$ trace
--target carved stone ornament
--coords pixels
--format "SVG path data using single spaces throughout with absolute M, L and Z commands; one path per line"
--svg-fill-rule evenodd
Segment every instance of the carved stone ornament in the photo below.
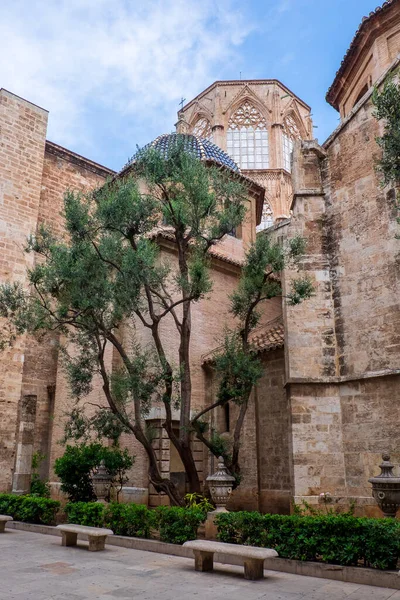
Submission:
M 215 503 L 217 512 L 226 512 L 226 505 L 232 492 L 232 486 L 235 479 L 233 476 L 229 475 L 226 468 L 222 457 L 219 457 L 217 470 L 214 474 L 207 477 L 207 481 L 209 484 L 210 493 L 213 501 Z
M 111 478 L 109 473 L 105 466 L 104 460 L 102 460 L 94 475 L 92 477 L 93 484 L 95 493 L 97 497 L 97 502 L 102 503 L 106 503 L 108 498 L 111 485 Z
M 381 472 L 379 476 L 373 477 L 368 480 L 372 485 L 372 494 L 385 516 L 395 518 L 397 511 L 400 506 L 400 477 L 396 477 L 393 473 L 394 466 L 390 461 L 390 455 L 387 453 L 383 453 L 382 456 L 383 461 L 380 465 Z

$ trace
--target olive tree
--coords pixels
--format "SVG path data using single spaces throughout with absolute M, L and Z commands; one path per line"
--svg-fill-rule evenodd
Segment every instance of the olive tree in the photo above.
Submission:
M 183 504 L 183 499 L 173 482 L 162 475 L 145 419 L 154 403 L 161 403 L 165 410 L 164 429 L 182 460 L 191 494 L 202 491 L 190 440 L 194 434 L 214 452 L 218 453 L 205 429 L 202 417 L 214 406 L 193 416 L 190 352 L 192 340 L 192 308 L 211 291 L 209 249 L 243 222 L 249 191 L 241 178 L 218 166 L 207 165 L 190 155 L 179 142 L 164 156 L 154 149 L 140 152 L 132 168 L 100 188 L 89 193 L 66 192 L 64 203 L 65 236 L 58 240 L 48 228 L 42 228 L 29 239 L 26 250 L 38 257 L 28 274 L 29 290 L 15 284 L 0 286 L 0 313 L 9 325 L 1 344 L 11 343 L 17 334 L 56 331 L 63 340 L 64 364 L 72 395 L 78 400 L 89 394 L 95 374 L 101 378 L 106 407 L 99 407 L 90 424 L 105 437 L 118 438 L 120 431 L 131 432 L 144 448 L 148 458 L 150 481 L 158 492 L 165 492 L 173 504 Z M 239 439 L 251 389 L 260 374 L 260 367 L 249 345 L 249 334 L 258 321 L 257 307 L 264 300 L 281 293 L 277 275 L 285 263 L 285 250 L 262 237 L 250 250 L 239 286 L 232 299 L 232 311 L 241 324 L 240 330 L 228 332 L 218 364 L 222 376 L 217 406 L 233 398 L 241 406 L 236 427 L 233 455 L 225 459 L 232 472 L 238 472 Z M 172 361 L 168 351 L 169 340 L 161 328 L 166 318 L 172 320 L 179 343 L 176 361 Z M 171 262 L 161 251 L 156 233 L 161 230 L 173 244 L 176 260 Z M 79 426 L 86 422 L 76 408 L 71 411 L 72 422 L 68 425 L 70 437 L 80 438 Z M 118 367 L 107 367 L 106 350 L 110 345 L 118 359 Z M 298 283 L 292 302 L 310 294 L 310 288 Z M 174 429 L 173 410 L 179 410 L 179 433 Z M 290 253 L 297 255 L 302 248 L 293 246 Z M 147 340 L 139 332 L 148 332 Z

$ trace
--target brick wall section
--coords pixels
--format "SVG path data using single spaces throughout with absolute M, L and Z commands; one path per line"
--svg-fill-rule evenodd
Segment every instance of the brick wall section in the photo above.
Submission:
M 23 250 L 28 235 L 35 230 L 38 216 L 47 122 L 47 112 L 40 108 L 2 89 L 0 93 L 0 282 L 20 281 L 23 285 L 26 281 L 26 268 L 31 264 L 32 256 L 27 256 Z M 24 360 L 25 340 L 21 338 L 13 348 L 4 352 L 1 358 L 0 387 L 0 410 L 1 414 L 0 437 L 0 490 L 10 490 L 15 457 L 16 432 L 18 425 L 18 407 L 21 396 L 22 373 Z
M 284 355 L 283 348 L 264 353 L 262 357 L 264 372 L 256 387 L 256 413 L 255 424 L 257 431 L 257 446 L 259 477 L 259 508 L 262 512 L 290 513 L 291 483 L 291 470 L 289 453 L 290 437 L 290 419 L 288 401 L 285 388 Z
M 61 213 L 65 189 L 85 190 L 101 185 L 112 172 L 56 145 L 46 141 L 47 115 L 46 111 L 4 90 L 0 91 L 0 282 L 17 281 L 26 282 L 26 270 L 35 260 L 34 255 L 26 255 L 23 250 L 28 236 L 36 232 L 38 225 L 44 224 L 51 227 L 58 235 L 62 235 L 63 227 Z M 42 466 L 43 475 L 47 474 L 52 412 L 52 397 L 57 374 L 57 337 L 49 335 L 39 343 L 32 338 L 20 338 L 11 350 L 1 353 L 0 402 L 2 418 L 0 436 L 0 489 L 10 489 L 14 465 L 16 432 L 18 428 L 18 406 L 22 395 L 30 394 L 37 395 L 37 409 L 35 427 L 35 449 L 47 455 L 46 461 Z
M 57 236 L 63 236 L 63 198 L 67 189 L 84 192 L 99 186 L 103 183 L 110 172 L 50 142 L 46 142 L 38 219 L 38 226 L 50 227 Z M 60 391 L 56 386 L 58 363 L 58 336 L 48 336 L 39 344 L 31 339 L 27 345 L 23 377 L 23 388 L 24 394 L 33 393 L 37 395 L 37 414 L 35 426 L 35 449 L 46 455 L 46 459 L 42 465 L 43 474 L 47 475 L 52 466 L 51 462 L 54 457 L 54 446 L 50 439 L 50 435 L 53 430 L 53 417 L 55 426 L 54 431 L 57 431 L 57 421 L 60 417 L 58 403 Z M 48 391 L 56 389 L 56 409 L 54 405 L 54 400 Z
M 62 371 L 57 351 L 58 338 L 52 337 L 39 346 L 33 345 L 29 347 L 29 361 L 24 371 L 24 389 L 34 389 L 38 397 L 38 412 L 36 422 L 35 448 L 46 449 L 47 459 L 47 465 L 51 475 L 55 458 L 60 455 L 62 448 L 57 443 L 63 434 L 64 414 L 70 404 Z M 102 185 L 112 172 L 74 154 L 52 143 L 47 141 L 43 170 L 41 195 L 38 219 L 38 226 L 43 225 L 51 228 L 55 234 L 61 237 L 64 231 L 62 214 L 64 194 L 68 189 L 85 192 Z M 96 402 L 100 393 L 101 386 L 96 381 L 93 394 Z M 54 406 L 48 390 L 55 386 Z
M 43 167 L 43 172 L 38 223 L 51 226 L 56 233 L 60 235 L 63 233 L 63 219 L 61 214 L 63 209 L 63 200 L 65 191 L 69 189 L 76 191 L 86 191 L 101 186 L 113 172 L 90 161 L 82 158 L 55 144 L 47 141 Z
M 49 455 L 49 467 L 50 465 L 49 477 L 52 482 L 57 481 L 54 471 L 54 464 L 56 459 L 64 454 L 64 445 L 60 443 L 65 434 L 64 426 L 72 407 L 76 405 L 75 400 L 71 396 L 69 388 L 62 365 L 62 360 L 59 356 L 56 378 L 54 409 L 52 422 L 51 441 Z M 106 401 L 102 387 L 102 381 L 99 376 L 94 376 L 92 383 L 92 390 L 88 395 L 80 401 L 80 406 L 85 407 L 85 413 L 89 416 L 93 415 L 97 410 L 97 406 L 106 406 Z M 112 357 L 112 347 L 108 346 L 105 352 L 105 367 L 111 371 Z M 73 350 L 69 346 L 69 350 L 73 355 Z M 65 343 L 64 339 L 61 343 Z

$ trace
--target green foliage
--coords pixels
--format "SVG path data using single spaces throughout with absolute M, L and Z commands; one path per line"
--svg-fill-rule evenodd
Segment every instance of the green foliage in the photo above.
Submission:
M 288 295 L 288 303 L 291 305 L 296 305 L 301 303 L 305 298 L 309 298 L 312 294 L 314 289 L 312 281 L 307 276 L 303 276 L 292 281 L 292 291 Z
M 189 540 L 197 539 L 197 531 L 200 524 L 204 522 L 206 518 L 206 511 L 197 507 L 190 508 L 176 507 L 165 507 L 163 506 L 156 509 L 158 517 L 158 527 L 161 541 L 176 544 L 182 544 Z
M 240 405 L 247 397 L 252 387 L 262 375 L 262 367 L 261 362 L 256 353 L 244 347 L 240 335 L 236 332 L 227 332 L 224 341 L 222 352 L 215 357 L 215 369 L 221 376 L 218 392 L 218 399 L 222 405 L 231 400 Z
M 144 505 L 111 503 L 106 509 L 104 517 L 104 522 L 105 526 L 113 530 L 115 534 L 119 535 L 143 538 L 150 538 L 151 530 L 157 528 L 157 515 L 155 511 L 149 509 Z
M 229 441 L 213 428 L 212 428 L 210 437 L 209 441 L 211 449 L 214 455 L 218 457 L 222 456 L 223 457 L 228 457 L 229 455 L 230 445 Z
M 26 250 L 40 256 L 28 274 L 27 292 L 18 284 L 0 286 L 0 317 L 6 317 L 6 327 L 0 334 L 0 348 L 24 332 L 39 334 L 50 330 L 62 334 L 65 344 L 63 349 L 64 367 L 73 398 L 80 401 L 92 390 L 93 375 L 100 375 L 109 410 L 102 409 L 91 419 L 75 408 L 66 431 L 66 440 L 80 442 L 78 447 L 68 446 L 64 457 L 56 462 L 56 471 L 62 481 L 63 490 L 75 501 L 95 499 L 90 474 L 98 464 L 96 450 L 89 440 L 107 437 L 116 444 L 121 432 L 132 431 L 147 450 L 153 481 L 164 482 L 146 436 L 144 418 L 154 401 L 163 400 L 168 415 L 171 407 L 181 410 L 180 451 L 190 453 L 189 435 L 194 428 L 204 443 L 211 447 L 200 428 L 190 422 L 191 391 L 189 386 L 190 362 L 191 305 L 205 297 L 211 289 L 209 249 L 242 223 L 246 213 L 249 191 L 243 180 L 220 168 L 206 165 L 186 152 L 179 140 L 164 157 L 153 148 L 141 152 L 125 175 L 108 182 L 100 189 L 86 194 L 68 191 L 64 199 L 64 216 L 67 235 L 61 238 L 43 227 L 29 239 Z M 232 296 L 232 312 L 239 322 L 239 329 L 227 334 L 224 353 L 218 367 L 222 382 L 218 397 L 221 405 L 231 399 L 245 409 L 251 389 L 260 377 L 262 367 L 249 345 L 249 335 L 259 321 L 258 303 L 281 294 L 279 275 L 288 257 L 300 256 L 302 248 L 300 240 L 293 241 L 289 253 L 265 235 L 259 235 L 249 250 L 238 289 Z M 177 365 L 168 362 L 166 329 L 160 324 L 166 316 L 175 323 L 180 349 Z M 178 260 L 174 262 L 161 253 L 156 228 L 162 222 L 168 226 L 167 233 L 176 248 Z M 148 329 L 152 342 L 146 347 L 134 337 L 136 323 Z M 298 282 L 292 301 L 299 301 L 311 293 L 310 285 Z M 110 373 L 105 356 L 111 344 L 119 369 Z M 198 476 L 191 461 L 185 461 L 193 490 L 198 488 Z M 239 442 L 236 438 L 232 452 L 235 476 L 239 482 L 238 456 Z M 167 492 L 176 504 L 182 500 L 171 484 Z M 165 428 L 172 430 L 171 421 Z
M 50 487 L 48 481 L 42 481 L 38 473 L 32 473 L 31 480 L 30 490 L 30 494 L 35 496 L 49 498 L 50 496 Z
M 219 540 L 223 542 L 273 548 L 277 551 L 280 557 L 301 560 L 315 561 L 352 566 L 363 566 L 381 569 L 395 569 L 400 553 L 400 525 L 395 519 L 380 519 L 358 518 L 346 515 L 304 516 L 265 515 L 255 512 L 240 512 L 218 514 L 216 520 Z
M 93 443 L 88 445 L 84 444 L 73 446 L 67 445 L 63 456 L 56 459 L 54 469 L 55 473 L 59 478 L 61 482 L 61 490 L 68 495 L 69 499 L 74 502 L 89 502 L 96 499 L 92 481 L 92 477 L 93 471 L 100 465 L 102 448 L 101 444 Z
M 184 496 L 187 508 L 198 508 L 204 512 L 207 513 L 215 509 L 214 505 L 210 502 L 208 498 L 197 493 L 189 493 Z
M 386 81 L 382 90 L 375 88 L 372 96 L 372 100 L 375 106 L 375 117 L 384 122 L 384 135 L 375 139 L 382 150 L 382 156 L 377 165 L 377 169 L 382 178 L 382 185 L 391 185 L 398 188 L 400 184 L 400 83 L 390 76 Z M 394 201 L 397 214 L 400 215 L 400 203 L 398 192 Z M 398 216 L 397 221 L 400 225 L 400 216 Z M 395 237 L 400 239 L 400 234 Z
M 312 505 L 303 499 L 300 504 L 292 503 L 292 510 L 293 514 L 301 516 L 310 515 L 315 516 L 336 515 L 340 514 L 343 516 L 354 516 L 356 505 L 355 500 L 351 501 L 347 510 L 342 506 L 336 503 L 331 504 L 332 500 L 330 494 L 321 494 L 322 506 Z
M 50 487 L 48 481 L 42 481 L 38 472 L 41 462 L 47 457 L 39 452 L 34 452 L 32 458 L 32 470 L 30 490 L 30 495 L 34 496 L 50 498 Z
M 16 520 L 38 524 L 53 525 L 60 506 L 59 502 L 47 498 L 28 495 L 24 495 L 20 496 L 11 494 L 0 494 L 0 514 L 6 514 L 11 516 Z
M 305 254 L 307 246 L 306 241 L 303 237 L 299 236 L 295 236 L 295 237 L 289 240 L 288 256 L 289 260 L 293 260 L 296 261 L 300 259 Z
M 69 441 L 87 441 L 94 437 L 99 441 L 106 439 L 111 440 L 116 446 L 122 433 L 129 433 L 128 429 L 110 409 L 106 407 L 99 408 L 93 416 L 87 416 L 83 407 L 74 407 L 69 414 L 64 427 L 64 436 L 62 440 L 63 444 Z
M 67 515 L 68 523 L 71 523 L 81 525 L 97 527 L 103 527 L 104 523 L 104 516 L 105 508 L 103 504 L 94 502 L 70 502 L 65 505 L 64 509 Z
M 193 423 L 193 427 L 197 435 L 217 457 L 223 456 L 225 465 L 235 480 L 234 487 L 240 484 L 241 478 L 239 459 L 241 432 L 251 392 L 261 377 L 263 369 L 257 350 L 252 343 L 252 333 L 260 321 L 260 305 L 272 298 L 283 295 L 280 280 L 282 270 L 287 267 L 298 270 L 301 258 L 306 248 L 305 240 L 298 236 L 289 241 L 286 247 L 273 241 L 267 234 L 259 233 L 247 252 L 246 259 L 237 289 L 231 296 L 231 312 L 237 323 L 235 327 L 226 330 L 222 344 L 214 359 L 215 370 L 218 378 L 217 402 L 213 404 L 212 408 L 226 405 L 230 400 L 240 406 L 233 429 L 232 443 L 228 453 L 222 439 L 206 438 L 195 416 Z M 286 297 L 289 304 L 298 304 L 312 295 L 313 287 L 309 277 L 292 278 L 291 290 Z M 199 418 L 205 414 L 201 411 Z
M 377 142 L 382 149 L 382 157 L 378 164 L 378 170 L 382 176 L 382 180 L 384 185 L 392 184 L 397 186 L 400 182 L 400 84 L 392 78 L 388 78 L 385 83 L 382 90 L 376 87 L 373 93 L 372 100 L 375 106 L 375 117 L 379 120 L 384 120 L 384 132 L 383 136 L 377 138 Z
M 280 244 L 272 244 L 270 238 L 266 235 L 258 235 L 255 242 L 250 248 L 247 254 L 246 259 L 237 291 L 233 293 L 231 297 L 232 305 L 232 312 L 234 316 L 239 317 L 244 327 L 248 326 L 249 330 L 255 327 L 259 320 L 259 314 L 255 309 L 260 302 L 282 294 L 280 281 L 270 275 L 281 273 L 285 263 L 284 250 Z
M 100 374 L 109 409 L 89 418 L 75 409 L 66 431 L 66 441 L 88 442 L 95 436 L 99 439 L 106 437 L 116 443 L 122 431 L 133 432 L 147 450 L 154 478 L 163 479 L 146 439 L 144 417 L 155 400 L 161 399 L 166 406 L 180 409 L 186 420 L 182 427 L 187 439 L 190 433 L 190 388 L 183 383 L 189 370 L 190 306 L 203 298 L 211 289 L 208 249 L 241 223 L 245 215 L 249 191 L 241 179 L 215 166 L 206 165 L 186 151 L 179 140 L 164 157 L 153 148 L 140 152 L 126 175 L 107 182 L 102 188 L 86 194 L 67 191 L 64 200 L 64 216 L 67 235 L 60 239 L 43 227 L 28 240 L 26 251 L 37 253 L 40 257 L 28 274 L 28 293 L 20 285 L 0 287 L 0 316 L 6 317 L 8 325 L 3 333 L 4 343 L 10 343 L 22 332 L 40 333 L 50 330 L 62 333 L 65 340 L 64 367 L 73 397 L 80 400 L 91 392 L 94 374 Z M 57 468 L 64 473 L 64 488 L 73 500 L 93 500 L 90 474 L 94 460 L 89 450 L 74 474 L 71 450 L 71 460 L 59 463 Z M 176 366 L 168 363 L 160 322 L 172 314 L 179 336 L 187 342 Z M 161 251 L 155 229 L 160 223 L 166 224 L 180 259 L 173 264 Z M 118 339 L 122 324 L 137 322 L 148 328 L 153 338 L 150 346 L 142 346 L 133 335 Z M 119 363 L 119 370 L 110 372 L 104 359 L 106 348 L 111 344 Z M 179 441 L 182 451 L 191 452 L 188 439 Z M 190 472 L 187 477 L 197 487 L 196 475 Z M 179 498 L 171 492 L 172 501 L 177 502 Z
M 99 527 L 103 526 L 108 527 L 117 535 L 145 538 L 150 538 L 153 531 L 159 531 L 160 540 L 171 543 L 182 544 L 187 540 L 196 539 L 198 526 L 205 521 L 207 512 L 212 507 L 205 498 L 193 498 L 192 506 L 184 508 L 176 507 L 160 507 L 154 510 L 149 509 L 144 505 L 111 503 L 107 506 L 93 502 L 71 502 L 66 505 L 65 510 L 68 516 L 68 522 L 78 524 Z
M 246 260 L 237 290 L 231 295 L 231 313 L 239 319 L 239 327 L 226 332 L 221 353 L 215 357 L 216 372 L 220 374 L 220 384 L 218 394 L 218 398 L 223 405 L 228 399 L 240 404 L 247 400 L 250 392 L 261 376 L 262 372 L 261 362 L 249 342 L 249 336 L 259 322 L 260 317 L 259 306 L 262 302 L 282 294 L 279 276 L 286 264 L 297 263 L 305 250 L 305 242 L 303 238 L 297 237 L 291 240 L 286 251 L 282 245 L 272 243 L 270 237 L 264 234 L 259 234 L 247 253 Z M 311 296 L 313 289 L 311 281 L 306 277 L 292 280 L 292 292 L 288 294 L 288 303 L 297 304 Z
M 115 487 L 119 491 L 127 480 L 126 475 L 126 471 L 132 467 L 134 459 L 126 449 L 122 450 L 117 447 L 108 448 L 103 446 L 99 443 L 84 443 L 76 446 L 67 445 L 63 456 L 57 459 L 55 463 L 55 473 L 60 478 L 62 491 L 68 495 L 69 499 L 73 502 L 89 502 L 96 499 L 92 478 L 94 471 L 100 464 L 102 460 L 113 481 Z
M 134 463 L 134 457 L 130 455 L 128 450 L 126 448 L 122 450 L 118 447 L 107 448 L 103 448 L 101 452 L 101 457 L 112 480 L 112 486 L 116 493 L 116 497 L 117 501 L 120 492 L 129 479 L 127 473 L 132 467 Z

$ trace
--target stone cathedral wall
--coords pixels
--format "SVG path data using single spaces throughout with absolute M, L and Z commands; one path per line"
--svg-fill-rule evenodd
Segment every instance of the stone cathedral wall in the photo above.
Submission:
M 375 140 L 380 133 L 369 94 L 348 117 L 321 149 L 316 148 L 311 152 L 306 143 L 296 155 L 294 217 L 289 229 L 302 231 L 309 240 L 309 249 L 304 264 L 315 284 L 315 296 L 297 308 L 286 309 L 288 335 L 286 356 L 292 427 L 293 467 L 293 493 L 298 503 L 304 496 L 317 502 L 319 493 L 329 492 L 338 499 L 357 498 L 362 510 L 369 514 L 377 512 L 367 479 L 377 473 L 382 451 L 389 450 L 395 463 L 400 463 L 398 422 L 400 415 L 396 400 L 400 392 L 400 247 L 395 235 L 398 230 L 393 202 L 393 191 L 381 187 L 374 168 L 380 152 Z
M 81 190 L 89 189 L 101 184 L 112 171 L 105 169 L 46 140 L 48 112 L 4 90 L 0 91 L 0 282 L 20 282 L 26 286 L 26 269 L 34 264 L 36 257 L 24 252 L 26 240 L 42 224 L 49 226 L 61 237 L 63 230 L 61 211 L 64 193 L 69 188 Z M 25 335 L 16 341 L 12 348 L 2 353 L 0 377 L 0 490 L 11 489 L 14 466 L 21 400 L 24 395 L 36 396 L 36 415 L 34 427 L 34 448 L 47 456 L 46 461 L 42 465 L 43 475 L 48 471 L 54 399 L 57 370 L 57 337 L 47 336 L 39 342 Z
M 48 112 L 2 89 L 0 93 L 0 281 L 5 282 L 26 284 L 26 268 L 32 265 L 33 256 L 24 254 L 23 249 L 28 235 L 35 230 L 38 218 Z M 1 358 L 0 385 L 0 489 L 10 489 L 16 449 L 16 439 L 26 347 L 26 338 L 21 338 L 9 349 L 5 350 Z

